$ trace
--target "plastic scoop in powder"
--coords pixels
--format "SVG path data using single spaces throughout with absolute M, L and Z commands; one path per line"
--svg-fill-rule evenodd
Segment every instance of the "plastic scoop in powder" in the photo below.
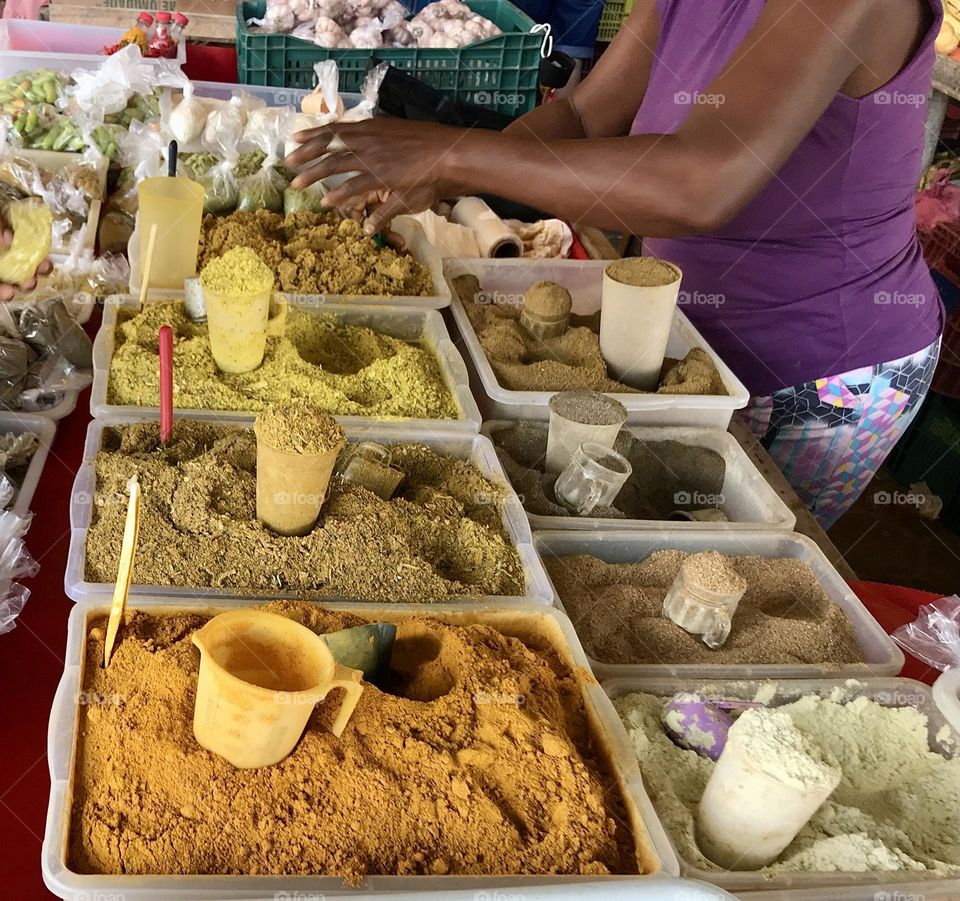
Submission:
M 236 247 L 208 263 L 200 274 L 212 354 L 219 369 L 227 373 L 243 373 L 257 369 L 263 361 L 267 337 L 281 337 L 285 330 L 286 303 L 281 297 L 277 300 L 279 311 L 274 318 L 270 319 L 270 308 L 273 297 L 274 274 L 251 248 Z
M 661 720 L 665 730 L 674 743 L 687 750 L 692 750 L 702 757 L 717 760 L 725 747 L 728 733 L 734 722 L 728 710 L 742 710 L 762 706 L 758 703 L 723 699 L 711 699 L 698 692 L 679 692 L 665 703 L 661 716 Z
M 619 433 L 627 417 L 627 412 L 623 404 L 609 396 L 591 390 L 571 390 L 557 393 L 549 399 L 549 422 L 545 466 L 547 472 L 560 473 L 568 466 L 578 448 L 587 442 L 612 449 Z
M 613 450 L 587 441 L 578 448 L 569 464 L 555 481 L 554 492 L 557 500 L 578 515 L 587 516 L 597 506 L 611 506 L 632 472 L 632 467 L 625 457 Z
M 266 767 L 279 762 L 294 750 L 315 707 L 336 687 L 347 691 L 330 731 L 340 738 L 362 693 L 362 672 L 339 665 L 327 644 L 314 632 L 292 619 L 263 611 L 238 610 L 220 614 L 191 636 L 201 655 L 193 724 L 195 738 L 201 746 L 225 758 L 236 768 Z
M 700 637 L 708 647 L 716 649 L 724 644 L 732 628 L 732 619 L 740 600 L 748 587 L 747 581 L 734 570 L 725 556 L 714 550 L 690 555 L 684 560 L 664 599 L 662 609 L 663 615 L 689 633 Z
M 361 442 L 348 448 L 340 457 L 337 467 L 337 473 L 341 478 L 362 486 L 384 500 L 390 500 L 405 477 L 405 473 L 391 463 L 392 453 L 388 447 L 372 442 Z
M 525 294 L 520 320 L 521 325 L 534 337 L 541 340 L 561 336 L 567 331 L 572 305 L 572 299 L 567 289 L 553 282 L 543 281 L 534 284 Z
M 289 536 L 306 535 L 317 521 L 338 456 L 346 443 L 346 435 L 332 416 L 303 400 L 294 400 L 287 403 L 270 407 L 257 416 L 254 429 L 257 440 L 257 518 L 277 534 Z
M 798 730 L 787 713 L 768 709 L 746 710 L 729 730 L 725 746 L 710 777 L 698 806 L 697 821 L 697 841 L 704 854 L 717 864 L 731 870 L 754 870 L 773 863 L 839 784 L 843 772 L 833 762 L 826 759 L 821 749 Z

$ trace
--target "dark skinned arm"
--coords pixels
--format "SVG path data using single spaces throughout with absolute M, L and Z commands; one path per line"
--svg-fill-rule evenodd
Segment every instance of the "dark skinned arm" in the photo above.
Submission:
M 677 134 L 547 139 L 514 131 L 495 133 L 386 119 L 319 129 L 297 135 L 304 145 L 287 158 L 293 166 L 303 165 L 323 154 L 334 135 L 345 149 L 312 166 L 294 181 L 299 187 L 336 172 L 360 173 L 329 196 L 334 206 L 379 190 L 382 202 L 371 212 L 365 229 L 376 232 L 396 214 L 423 207 L 436 199 L 474 193 L 492 193 L 542 209 L 564 219 L 649 236 L 672 236 L 710 232 L 726 223 L 764 188 L 840 90 L 866 85 L 864 93 L 886 82 L 901 66 L 916 38 L 909 33 L 903 54 L 891 55 L 888 34 L 904 22 L 894 9 L 897 4 L 917 18 L 919 6 L 895 0 L 768 0 L 754 28 L 705 93 L 723 99 L 718 105 L 696 104 Z M 618 65 L 617 83 L 622 86 L 643 75 L 628 52 Z M 562 122 L 541 119 L 536 131 L 568 128 Z M 623 103 L 617 115 L 621 135 L 627 112 Z M 603 132 L 612 127 L 604 116 Z

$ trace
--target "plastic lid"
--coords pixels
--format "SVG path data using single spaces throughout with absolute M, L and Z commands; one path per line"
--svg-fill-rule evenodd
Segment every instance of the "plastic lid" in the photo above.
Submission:
M 141 11 L 138 17 L 138 21 L 143 20 L 149 25 L 153 24 L 154 20 L 153 16 L 149 12 Z
M 188 24 L 189 20 L 186 16 L 179 12 L 176 12 L 173 17 L 175 22 L 183 27 L 184 27 Z
M 156 15 L 156 22 L 163 24 L 169 24 L 172 18 L 170 13 L 167 11 L 158 11 Z

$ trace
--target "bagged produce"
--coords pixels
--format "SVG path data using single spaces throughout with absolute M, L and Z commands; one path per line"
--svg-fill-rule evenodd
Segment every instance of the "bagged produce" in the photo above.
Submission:
M 303 189 L 298 189 L 288 186 L 284 192 L 284 198 L 283 211 L 284 215 L 301 211 L 320 213 L 328 209 L 323 203 L 327 192 L 321 180 Z
M 0 337 L 0 406 L 10 409 L 16 409 L 19 396 L 25 385 L 28 373 L 32 364 L 36 359 L 36 355 L 26 343 L 16 338 Z
M 13 240 L 9 247 L 0 251 L 0 282 L 11 284 L 21 284 L 32 278 L 37 268 L 49 255 L 51 243 L 53 219 L 50 209 L 37 197 L 11 202 L 2 212 L 13 233 Z
M 244 129 L 243 119 L 238 105 L 227 106 L 217 118 L 220 128 L 204 133 L 203 147 L 211 164 L 205 173 L 190 176 L 203 186 L 205 191 L 204 213 L 222 214 L 232 212 L 237 206 L 239 199 L 239 184 L 236 172 L 239 156 L 239 146 Z
M 86 333 L 69 314 L 62 298 L 52 298 L 29 304 L 20 311 L 19 327 L 22 338 L 36 350 L 42 353 L 58 353 L 74 366 L 84 369 L 92 369 L 92 342 Z
M 265 155 L 259 171 L 241 179 L 237 208 L 246 211 L 264 209 L 281 214 L 284 208 L 284 192 L 287 186 L 287 180 L 278 169 L 283 140 L 288 128 L 289 111 L 281 109 L 267 109 L 250 115 L 245 133 L 245 139 L 256 146 Z

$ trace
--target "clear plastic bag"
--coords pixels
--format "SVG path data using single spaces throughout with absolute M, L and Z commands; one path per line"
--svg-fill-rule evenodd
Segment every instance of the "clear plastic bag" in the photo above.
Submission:
M 77 69 L 72 74 L 73 87 L 67 89 L 67 106 L 72 103 L 102 123 L 106 115 L 123 111 L 134 94 L 151 94 L 158 81 L 158 67 L 144 60 L 138 48 L 129 46 L 106 58 L 100 66 L 94 69 Z
M 32 366 L 37 358 L 36 353 L 24 342 L 18 338 L 0 337 L 0 407 L 16 410 L 19 406 L 19 398 L 25 386 Z
M 41 412 L 61 403 L 67 391 L 80 391 L 92 382 L 92 372 L 75 366 L 62 356 L 52 356 L 44 359 L 30 369 L 25 382 L 26 386 L 17 399 L 19 409 L 29 412 Z
M 72 365 L 82 369 L 92 369 L 93 364 L 92 357 L 93 346 L 90 338 L 69 313 L 62 298 L 51 298 L 30 303 L 20 311 L 19 322 L 21 337 L 41 355 L 61 355 Z
M 892 633 L 892 638 L 908 653 L 938 670 L 960 667 L 960 597 L 955 595 L 941 598 L 919 608 L 916 620 L 900 627 Z
M 30 591 L 19 583 L 14 583 L 9 585 L 0 603 L 0 635 L 13 630 L 16 626 L 15 620 L 18 617 L 30 596 Z
M 250 116 L 243 138 L 264 153 L 264 160 L 259 170 L 253 174 L 241 179 L 237 208 L 246 211 L 265 209 L 275 213 L 282 213 L 284 208 L 284 192 L 287 187 L 287 180 L 278 169 L 283 143 L 289 127 L 290 111 L 283 109 L 267 109 Z

